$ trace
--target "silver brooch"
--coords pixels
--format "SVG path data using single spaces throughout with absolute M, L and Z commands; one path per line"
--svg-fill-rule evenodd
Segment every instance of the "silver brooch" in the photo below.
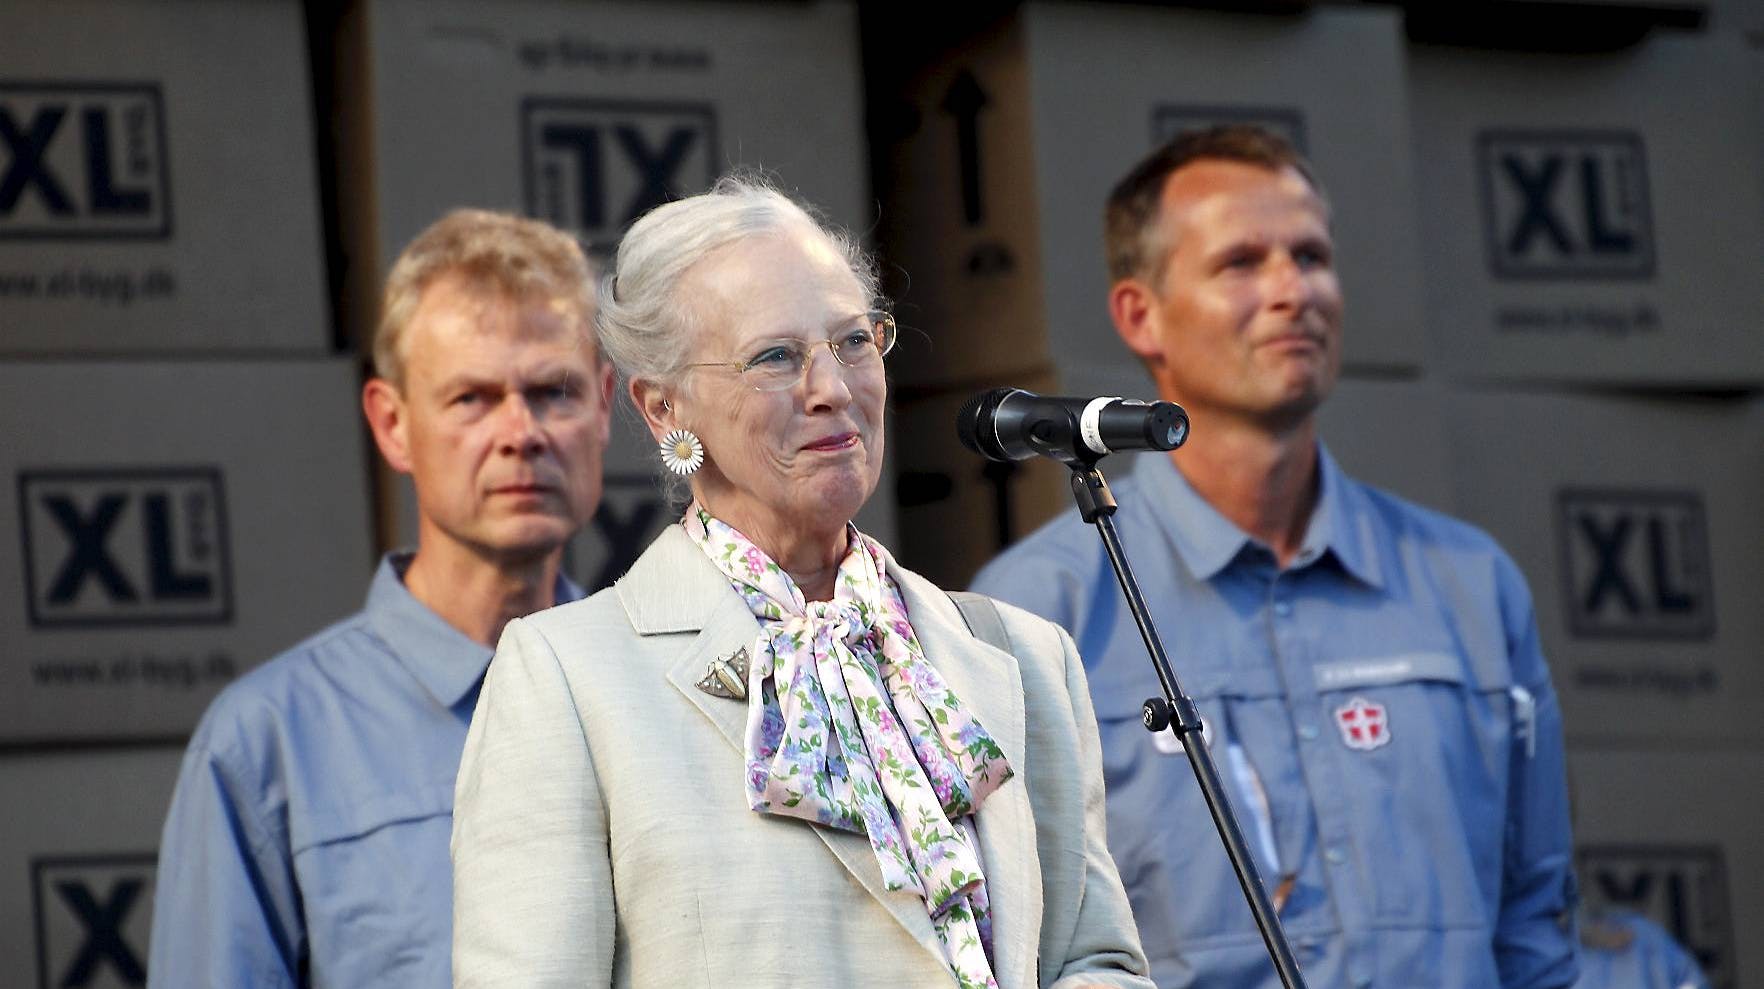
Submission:
M 747 698 L 747 682 L 749 671 L 749 659 L 747 649 L 743 646 L 730 656 L 716 658 L 708 665 L 706 673 L 695 685 L 712 696 L 740 700 Z

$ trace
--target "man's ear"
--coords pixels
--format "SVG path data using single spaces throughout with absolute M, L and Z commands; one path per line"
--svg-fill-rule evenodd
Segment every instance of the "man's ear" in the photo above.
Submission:
M 404 398 L 396 386 L 381 377 L 372 377 L 364 384 L 362 396 L 363 411 L 378 448 L 390 467 L 399 473 L 410 474 L 412 469 L 408 438 L 408 417 Z
M 610 439 L 611 408 L 613 403 L 613 389 L 616 382 L 616 371 L 611 361 L 602 360 L 600 364 L 599 396 L 600 416 L 599 440 L 603 448 Z
M 1160 365 L 1164 359 L 1163 342 L 1159 331 L 1156 294 L 1153 290 L 1138 278 L 1126 278 L 1114 283 L 1109 292 L 1108 305 L 1111 319 L 1121 339 L 1132 352 L 1148 365 Z
M 676 414 L 661 384 L 650 379 L 632 378 L 628 386 L 633 402 L 642 414 L 655 440 L 659 443 L 665 434 L 679 425 Z

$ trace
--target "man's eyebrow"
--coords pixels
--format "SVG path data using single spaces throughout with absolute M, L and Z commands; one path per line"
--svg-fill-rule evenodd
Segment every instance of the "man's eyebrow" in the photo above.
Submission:
M 489 378 L 467 371 L 456 373 L 444 379 L 437 385 L 436 390 L 444 393 L 485 387 L 494 383 Z
M 1214 260 L 1246 251 L 1264 251 L 1269 247 L 1267 239 L 1249 235 L 1244 235 L 1219 244 L 1213 249 L 1205 253 L 1203 257 L 1209 260 Z
M 546 387 L 588 380 L 591 376 L 581 374 L 576 370 L 564 364 L 546 364 L 537 366 L 522 376 L 524 388 L 536 386 Z

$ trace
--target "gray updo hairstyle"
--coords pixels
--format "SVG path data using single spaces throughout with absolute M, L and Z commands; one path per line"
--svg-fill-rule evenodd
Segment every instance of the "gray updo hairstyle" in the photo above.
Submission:
M 878 281 L 875 263 L 852 236 L 755 176 L 733 175 L 719 179 L 708 192 L 658 206 L 637 220 L 619 242 L 610 274 L 603 281 L 596 327 L 602 350 L 623 377 L 674 383 L 683 369 L 693 340 L 695 308 L 676 299 L 678 284 L 690 268 L 717 249 L 744 237 L 804 227 L 826 238 L 847 263 L 869 300 L 877 299 Z

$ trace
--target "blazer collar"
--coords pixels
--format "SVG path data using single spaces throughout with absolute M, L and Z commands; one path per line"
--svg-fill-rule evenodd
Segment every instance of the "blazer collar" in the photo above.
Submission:
M 744 702 L 711 696 L 695 686 L 713 660 L 752 645 L 761 628 L 749 607 L 680 526 L 669 526 L 614 587 L 638 635 L 692 634 L 665 668 L 665 677 L 738 753 L 744 751 L 748 705 Z M 901 592 L 912 626 L 929 661 L 996 740 L 1012 766 L 1021 774 L 1027 767 L 1021 674 L 1014 658 L 974 638 L 950 597 L 925 579 L 896 565 L 888 570 Z M 976 817 L 983 867 L 993 908 L 994 970 L 1002 986 L 1032 986 L 1042 903 L 1033 817 L 1026 782 L 1018 777 L 992 793 Z M 923 947 L 942 961 L 944 956 L 921 899 L 911 892 L 886 890 L 866 835 L 808 824 L 846 868 Z

